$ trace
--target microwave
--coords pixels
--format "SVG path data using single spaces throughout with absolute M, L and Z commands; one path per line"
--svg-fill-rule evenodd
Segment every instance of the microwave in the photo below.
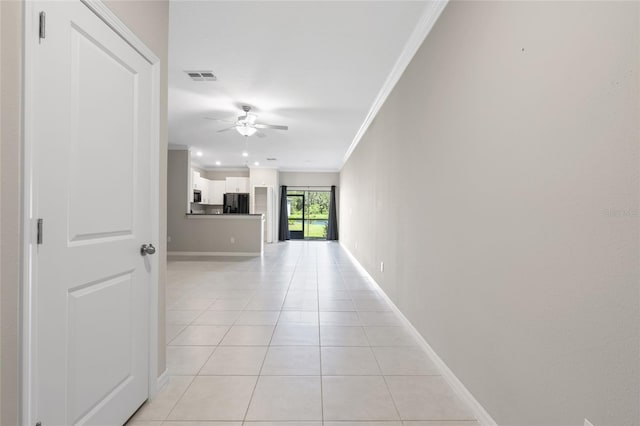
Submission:
M 201 203 L 202 201 L 202 195 L 200 190 L 194 190 L 193 198 L 193 202 L 196 203 Z

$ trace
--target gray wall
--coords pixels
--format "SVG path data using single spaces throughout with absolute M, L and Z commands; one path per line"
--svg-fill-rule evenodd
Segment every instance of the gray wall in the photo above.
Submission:
M 181 257 L 175 255 L 181 253 L 219 253 L 236 253 L 260 255 L 262 248 L 262 218 L 258 216 L 233 217 L 234 215 L 200 216 L 192 217 L 186 217 L 183 211 L 183 218 L 179 223 L 179 230 L 168 228 L 173 240 L 169 244 L 169 258 L 178 261 Z
M 21 202 L 22 184 L 21 180 L 22 148 L 21 115 L 22 60 L 23 0 L 0 1 L 0 56 L 1 80 L 0 109 L 2 113 L 0 163 L 1 182 L 0 229 L 0 298 L 1 304 L 0 361 L 0 425 L 18 425 L 19 320 L 20 292 Z M 160 182 L 160 206 L 166 205 L 166 182 L 167 112 L 167 88 L 166 71 L 168 48 L 168 2 L 159 0 L 152 2 L 142 1 L 109 1 L 105 2 L 161 60 L 161 103 Z M 160 250 L 159 329 L 158 343 L 159 363 L 159 373 L 165 369 L 164 292 L 166 263 L 164 257 L 166 252 L 165 237 L 166 221 L 164 209 L 160 208 L 160 240 L 158 245 Z
M 181 223 L 186 220 L 185 215 L 189 208 L 188 187 L 188 175 L 190 172 L 190 164 L 189 151 L 185 150 L 168 150 L 167 189 L 167 234 L 173 241 L 174 237 L 179 238 Z M 168 250 L 176 251 L 172 244 L 168 242 Z
M 250 177 L 250 169 L 245 170 L 230 170 L 226 171 L 222 170 L 223 171 L 215 170 L 201 170 L 201 176 L 208 179 L 213 180 L 224 180 L 228 177 Z
M 295 186 L 329 186 L 333 185 L 338 186 L 340 183 L 340 174 L 336 172 L 280 172 L 279 177 L 280 185 Z
M 454 2 L 450 3 L 341 172 L 341 239 L 458 377 L 501 425 L 582 425 L 585 416 L 598 426 L 640 424 L 638 221 L 639 195 L 639 2 Z M 379 261 L 385 261 L 385 273 L 379 273 Z
M 0 157 L 0 261 L 0 397 L 0 425 L 17 425 L 19 379 L 18 375 L 19 357 L 19 322 L 20 284 L 21 210 L 21 149 L 22 131 L 21 127 L 22 111 L 21 85 L 22 81 L 22 46 L 20 42 L 22 35 L 23 1 L 0 1 L 0 134 L 1 138 Z

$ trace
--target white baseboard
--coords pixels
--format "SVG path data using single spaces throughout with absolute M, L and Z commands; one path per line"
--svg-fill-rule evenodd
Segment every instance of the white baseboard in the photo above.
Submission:
M 202 256 L 225 256 L 230 257 L 234 256 L 249 257 L 261 256 L 261 252 L 193 252 L 175 251 L 167 252 L 167 256 L 185 256 L 194 257 Z
M 380 294 L 390 305 L 395 313 L 400 317 L 403 322 L 411 331 L 421 346 L 439 370 L 444 380 L 450 385 L 461 400 L 468 405 L 476 419 L 482 426 L 498 426 L 496 422 L 467 388 L 463 384 L 446 364 L 437 354 L 431 346 L 388 296 L 376 281 L 360 263 L 344 244 L 339 243 L 357 267 L 365 275 L 375 284 Z
M 167 368 L 163 373 L 158 376 L 157 381 L 155 392 L 156 395 L 164 386 L 168 384 L 169 380 L 169 373 Z

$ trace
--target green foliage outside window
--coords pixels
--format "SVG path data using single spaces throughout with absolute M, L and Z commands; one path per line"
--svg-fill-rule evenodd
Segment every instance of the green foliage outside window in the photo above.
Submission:
M 330 192 L 312 191 L 288 191 L 288 199 L 290 207 L 289 218 L 289 231 L 303 231 L 303 218 L 304 220 L 304 238 L 326 238 L 329 212 L 330 196 Z M 291 195 L 304 195 L 304 197 L 298 196 Z

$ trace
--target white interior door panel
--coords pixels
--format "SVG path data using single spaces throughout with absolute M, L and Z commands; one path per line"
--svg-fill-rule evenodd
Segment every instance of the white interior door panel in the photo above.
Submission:
M 43 239 L 35 257 L 34 296 L 35 377 L 34 395 L 37 420 L 44 425 L 121 425 L 148 398 L 150 257 L 140 254 L 141 244 L 150 243 L 152 234 L 150 215 L 151 183 L 152 65 L 86 6 L 79 1 L 39 2 L 34 10 L 46 12 L 46 37 L 41 40 L 34 58 L 33 147 L 35 216 L 43 219 Z

